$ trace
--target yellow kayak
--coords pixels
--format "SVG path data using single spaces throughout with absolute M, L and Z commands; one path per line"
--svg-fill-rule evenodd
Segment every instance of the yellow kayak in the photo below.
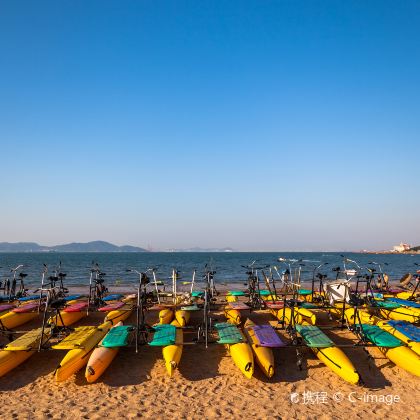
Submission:
M 409 299 L 413 297 L 413 293 L 408 291 L 404 292 L 400 292 L 395 295 L 391 295 L 391 297 L 396 297 L 402 299 Z M 420 293 L 418 292 L 414 294 L 414 297 L 418 299 L 419 297 L 420 299 Z
M 61 311 L 60 316 L 57 314 L 50 317 L 47 322 L 49 324 L 53 324 L 60 327 L 69 326 L 75 323 L 81 319 L 87 316 L 87 312 L 85 311 L 71 312 L 67 312 Z
M 298 324 L 309 323 L 307 324 L 316 325 L 316 315 L 308 309 L 304 308 L 294 307 L 294 314 L 295 322 Z M 277 319 L 286 323 L 290 323 L 292 315 L 292 309 L 288 307 L 284 308 L 278 309 L 271 309 L 270 311 Z
M 320 360 L 328 367 L 334 372 L 346 381 L 352 384 L 358 384 L 360 380 L 359 375 L 351 361 L 341 349 L 337 347 L 329 347 L 325 348 L 310 348 L 318 358 Z
M 96 381 L 105 371 L 111 363 L 118 353 L 120 348 L 118 347 L 108 348 L 110 347 L 101 347 L 102 340 L 99 344 L 99 346 L 94 349 L 90 356 L 86 366 L 85 377 L 88 383 L 92 383 Z M 111 329 L 117 326 L 123 325 L 121 321 L 114 325 Z
M 282 301 L 283 299 L 283 297 L 281 296 L 271 295 L 267 295 L 265 296 L 263 295 L 261 296 L 262 300 L 267 301 Z
M 389 348 L 378 347 L 381 352 L 390 360 L 397 366 L 407 371 L 416 376 L 420 377 L 420 356 L 409 348 L 404 346 Z
M 126 307 L 128 308 L 115 310 L 108 312 L 104 320 L 104 322 L 106 322 L 110 321 L 112 325 L 114 325 L 121 321 L 123 321 L 127 319 L 132 313 L 134 309 L 133 307 Z
M 366 311 L 373 315 L 380 315 L 383 319 L 388 320 L 401 320 L 409 322 L 416 322 L 420 321 L 420 313 L 419 309 L 415 308 L 402 307 L 394 308 L 384 308 L 372 306 L 365 306 L 359 308 L 361 313 Z M 336 316 L 342 316 L 342 304 L 340 303 L 335 305 L 335 308 L 329 308 L 329 312 Z M 354 308 L 350 307 L 346 305 L 345 313 L 354 313 Z
M 183 332 L 180 324 L 175 320 L 170 323 L 177 328 L 176 333 L 176 344 L 166 346 L 162 347 L 162 352 L 165 363 L 166 368 L 168 373 L 171 378 L 175 370 L 178 366 L 180 362 L 182 354 L 183 347 L 182 342 L 183 344 Z
M 233 344 L 225 344 L 225 348 L 227 349 L 235 364 L 240 370 L 248 379 L 252 378 L 254 371 L 254 361 L 252 349 L 250 345 L 246 341 L 244 336 L 242 332 L 240 332 L 243 338 L 244 342 Z M 229 312 L 234 311 L 239 314 L 239 324 L 240 322 L 240 312 L 236 310 L 229 309 L 228 305 L 225 309 L 225 315 L 228 322 L 234 324 L 229 318 Z
M 414 352 L 420 356 L 420 343 L 410 340 L 407 336 L 400 332 L 395 328 L 388 324 L 388 322 L 373 315 L 368 313 L 364 310 L 359 310 L 359 315 L 360 321 L 365 324 L 376 325 L 394 336 L 400 340 L 404 343 Z M 354 310 L 350 308 L 345 311 L 345 318 L 349 324 L 354 324 Z M 359 319 L 358 318 L 355 323 L 359 323 Z
M 330 307 L 328 308 L 328 312 L 333 315 L 337 318 L 341 318 L 342 316 L 342 310 L 343 306 L 341 303 L 337 303 L 336 302 L 335 307 Z M 346 318 L 348 311 L 354 313 L 354 309 L 348 305 L 346 304 L 345 314 L 345 318 Z
M 181 327 L 182 327 L 186 326 L 189 321 L 190 317 L 190 311 L 182 310 L 176 310 L 175 313 L 175 319 Z
M 373 313 L 377 313 L 385 319 L 396 320 L 402 320 L 410 322 L 415 323 L 420 321 L 420 310 L 416 308 L 400 307 L 395 309 L 375 308 L 370 307 L 369 312 Z
M 172 309 L 166 308 L 168 309 L 164 309 L 159 312 L 159 323 L 162 324 L 169 324 L 174 318 L 174 312 Z
M 258 345 L 259 342 L 252 327 L 256 325 L 248 318 L 244 325 L 244 332 L 246 336 L 254 354 L 257 363 L 265 375 L 270 378 L 274 375 L 275 371 L 274 367 L 275 365 L 274 356 L 273 352 L 271 348 Z
M 233 309 L 228 306 L 226 306 L 224 310 L 224 314 L 228 322 L 229 322 L 235 325 L 240 325 L 241 323 L 241 314 L 239 310 Z
M 21 364 L 29 358 L 34 354 L 35 354 L 36 350 L 20 351 L 9 351 L 2 349 L 4 350 L 0 350 L 0 377 L 6 374 Z
M 244 343 L 230 344 L 225 345 L 227 349 L 235 364 L 248 379 L 252 378 L 254 371 L 254 364 L 253 353 L 251 347 L 248 343 L 242 342 Z
M 413 341 L 408 337 L 404 334 L 396 329 L 396 328 L 381 320 L 377 323 L 379 327 L 393 335 L 399 339 L 403 342 L 414 352 L 418 355 L 420 356 L 420 342 Z
M 62 341 L 62 342 L 52 347 L 55 349 L 65 349 L 69 350 L 58 366 L 55 372 L 55 378 L 57 382 L 65 381 L 67 379 L 87 364 L 89 357 L 88 357 L 95 347 L 104 337 L 112 326 L 112 321 L 107 321 L 97 327 L 80 327 Z M 77 339 L 72 338 L 78 333 Z
M 0 317 L 0 325 L 7 329 L 12 329 L 22 325 L 38 317 L 38 312 L 36 311 L 32 312 L 28 312 L 18 313 L 10 311 Z
M 295 325 L 298 332 L 303 338 L 306 343 L 317 357 L 321 361 L 335 373 L 346 381 L 352 384 L 358 384 L 360 380 L 360 376 L 351 361 L 341 349 L 335 346 L 333 342 L 317 327 L 305 322 L 303 324 Z
M 123 299 L 120 300 L 125 303 L 129 303 L 131 304 L 136 302 L 137 298 L 137 294 L 136 293 L 125 296 Z
M 0 350 L 0 377 L 6 374 L 32 356 L 37 351 L 41 336 L 41 329 L 39 328 L 25 334 L 8 344 L 4 349 Z M 44 329 L 44 341 L 48 338 L 50 331 L 49 329 Z
M 399 367 L 417 376 L 420 376 L 420 357 L 417 352 L 419 343 L 415 343 L 416 345 L 415 350 L 409 347 L 404 346 L 390 347 L 377 347 L 386 357 Z M 399 339 L 404 343 L 408 343 L 402 339 L 402 333 L 401 337 L 391 330 L 391 326 L 383 327 L 388 324 L 384 321 L 370 314 L 364 310 L 359 310 L 358 315 L 355 322 L 370 325 L 375 325 Z M 354 308 L 345 309 L 345 318 L 350 325 L 355 323 L 354 312 Z M 337 312 L 342 316 L 341 315 L 341 311 Z M 335 311 L 331 313 L 336 313 Z
M 79 299 L 76 299 L 68 301 L 67 300 L 66 305 L 72 305 L 80 302 L 80 301 Z
M 237 302 L 238 300 L 239 299 L 235 296 L 231 295 L 227 295 L 226 297 L 226 301 L 229 303 L 230 302 Z

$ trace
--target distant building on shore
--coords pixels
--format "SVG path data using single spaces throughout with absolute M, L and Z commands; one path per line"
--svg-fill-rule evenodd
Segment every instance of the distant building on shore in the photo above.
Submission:
M 401 242 L 400 244 L 393 247 L 392 252 L 399 252 L 397 253 L 405 252 L 411 249 L 411 245 L 404 243 Z

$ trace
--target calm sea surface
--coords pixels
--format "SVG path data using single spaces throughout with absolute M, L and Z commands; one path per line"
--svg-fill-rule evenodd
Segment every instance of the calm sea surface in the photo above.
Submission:
M 50 276 L 54 270 L 61 260 L 63 272 L 67 273 L 66 286 L 77 287 L 87 286 L 89 282 L 90 269 L 93 262 L 98 263 L 102 271 L 106 273 L 105 279 L 108 286 L 122 286 L 131 289 L 137 282 L 138 276 L 125 271 L 130 268 L 143 271 L 151 267 L 158 267 L 158 278 L 169 283 L 172 268 L 179 270 L 183 281 L 190 281 L 193 270 L 197 270 L 197 281 L 199 281 L 207 264 L 211 265 L 216 272 L 215 278 L 216 284 L 240 284 L 247 280 L 246 269 L 240 266 L 251 264 L 256 259 L 256 265 L 276 265 L 280 271 L 286 269 L 285 265 L 277 261 L 279 257 L 300 260 L 304 263 L 302 281 L 310 281 L 313 269 L 322 262 L 329 263 L 321 271 L 333 278 L 332 267 L 342 266 L 343 259 L 340 253 L 224 253 L 159 253 L 0 253 L 0 279 L 10 277 L 10 269 L 24 263 L 24 267 L 20 270 L 28 274 L 25 282 L 30 288 L 39 286 L 44 262 L 48 266 Z M 365 267 L 372 261 L 389 264 L 382 267 L 389 274 L 392 280 L 397 280 L 408 272 L 414 272 L 419 268 L 414 263 L 420 264 L 420 255 L 379 255 L 355 254 L 347 253 L 346 257 L 356 261 L 360 266 Z M 346 268 L 356 268 L 350 262 Z

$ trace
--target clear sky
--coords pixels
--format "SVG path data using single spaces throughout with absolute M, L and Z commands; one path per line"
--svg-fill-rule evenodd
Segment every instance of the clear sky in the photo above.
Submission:
M 73 241 L 106 240 L 119 244 L 150 245 L 155 249 L 230 246 L 238 250 L 356 250 L 364 248 L 388 248 L 402 240 L 420 245 L 420 3 L 416 1 L 195 1 L 41 1 L 0 0 L 0 241 L 35 241 L 47 245 Z

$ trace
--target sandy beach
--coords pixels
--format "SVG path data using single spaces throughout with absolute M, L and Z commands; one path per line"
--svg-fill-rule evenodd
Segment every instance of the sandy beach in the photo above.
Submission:
M 380 417 L 413 419 L 417 417 L 419 379 L 393 365 L 376 349 L 369 349 L 372 360 L 362 348 L 345 350 L 365 382 L 365 386 L 353 386 L 343 381 L 319 361 L 308 349 L 304 351 L 304 365 L 302 370 L 297 369 L 295 350 L 291 348 L 276 349 L 276 375 L 268 381 L 257 367 L 251 380 L 246 379 L 235 366 L 223 346 L 212 343 L 206 351 L 204 345 L 185 345 L 179 369 L 172 378 L 167 376 L 160 349 L 142 345 L 137 355 L 133 348 L 122 349 L 105 374 L 94 384 L 87 384 L 83 369 L 65 383 L 56 384 L 52 373 L 66 352 L 54 350 L 37 353 L 25 363 L 0 379 L 0 398 L 2 409 L 2 418 L 90 418 L 117 417 L 134 418 L 139 417 L 204 418 L 239 418 L 243 417 L 264 418 L 364 418 L 373 414 Z M 327 334 L 337 343 L 349 343 L 352 335 L 346 330 L 335 330 Z M 77 325 L 94 325 L 99 323 L 103 315 L 93 314 Z M 251 314 L 254 320 L 275 322 L 268 313 Z M 400 400 L 389 405 L 383 400 L 388 395 L 397 396 Z M 156 319 L 156 312 L 150 312 L 147 317 L 152 324 Z M 28 330 L 39 325 L 37 321 L 25 326 Z M 319 315 L 320 322 L 326 321 L 326 317 Z M 192 325 L 199 320 L 192 318 Z M 133 316 L 127 323 L 135 321 Z

